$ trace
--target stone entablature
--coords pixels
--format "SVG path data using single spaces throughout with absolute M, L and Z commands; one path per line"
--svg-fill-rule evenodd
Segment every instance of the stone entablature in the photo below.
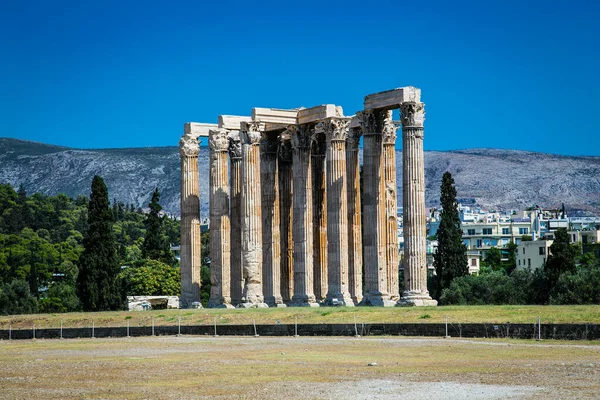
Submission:
M 424 111 L 420 88 L 405 87 L 365 96 L 363 110 L 351 117 L 344 116 L 342 107 L 331 104 L 299 109 L 253 108 L 250 116 L 220 115 L 217 124 L 186 123 L 180 145 L 182 164 L 182 249 L 194 254 L 194 259 L 182 257 L 182 288 L 199 287 L 199 280 L 188 272 L 199 268 L 199 236 L 192 232 L 194 224 L 186 221 L 196 219 L 197 187 L 189 184 L 190 179 L 198 179 L 197 170 L 188 160 L 198 160 L 198 137 L 208 137 L 211 154 L 211 244 L 213 289 L 209 307 L 317 306 L 322 305 L 434 305 L 426 289 L 424 234 L 424 171 L 422 150 Z M 406 260 L 404 291 L 399 291 L 398 275 L 395 149 L 398 125 L 392 119 L 392 109 L 400 109 L 403 138 L 405 256 Z M 358 146 L 362 136 L 364 147 L 364 216 L 361 211 Z M 183 307 L 194 300 L 188 291 L 182 298 Z M 363 251 L 366 290 L 363 294 Z

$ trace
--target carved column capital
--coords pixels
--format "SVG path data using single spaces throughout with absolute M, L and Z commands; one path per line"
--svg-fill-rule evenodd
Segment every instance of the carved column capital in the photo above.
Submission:
M 197 157 L 199 153 L 199 143 L 196 137 L 190 134 L 183 134 L 179 142 L 179 151 L 181 157 Z
M 278 152 L 279 159 L 283 162 L 290 163 L 292 162 L 292 154 L 291 135 L 289 129 L 279 135 L 278 139 L 279 143 Z
M 386 115 L 383 121 L 382 133 L 383 137 L 383 143 L 395 143 L 396 137 L 397 128 L 393 120 L 393 114 L 392 110 L 386 111 Z
M 360 139 L 362 135 L 362 129 L 360 128 L 351 128 L 348 133 L 347 144 L 347 150 L 351 150 L 355 151 L 358 150 Z
M 350 118 L 345 118 L 333 117 L 335 118 L 330 118 L 317 124 L 316 130 L 324 133 L 327 141 L 346 141 L 348 134 L 348 130 L 350 123 Z
M 247 122 L 241 122 L 241 139 L 243 144 L 258 145 L 260 142 L 261 137 L 261 133 L 264 129 L 264 124 L 262 124 L 258 121 L 251 121 Z
M 230 134 L 228 140 L 229 138 L 229 151 L 230 159 L 233 160 L 240 160 L 242 156 L 242 152 L 241 141 L 239 134 L 235 135 Z
M 401 104 L 400 105 L 401 121 L 404 128 L 409 127 L 417 127 L 421 128 L 424 124 L 424 119 L 425 112 L 424 107 L 424 103 L 410 102 L 406 102 Z
M 298 150 L 307 151 L 310 147 L 312 134 L 315 130 L 305 126 L 301 126 L 291 131 L 291 143 L 294 150 Z
M 229 131 L 225 129 L 220 128 L 220 129 L 209 130 L 209 147 L 211 151 L 218 152 L 224 152 L 228 151 L 229 147 L 229 136 L 228 138 Z
M 278 149 L 279 144 L 277 139 L 271 138 L 268 137 L 265 132 L 263 132 L 261 137 L 260 144 L 260 149 L 261 153 L 267 154 L 268 153 L 272 154 L 276 154 Z
M 384 111 L 375 109 L 373 110 L 367 110 L 359 111 L 356 115 L 361 126 L 364 135 L 381 134 L 384 121 L 387 115 L 387 111 Z

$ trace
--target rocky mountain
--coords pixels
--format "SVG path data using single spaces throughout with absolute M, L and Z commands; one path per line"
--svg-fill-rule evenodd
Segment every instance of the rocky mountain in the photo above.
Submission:
M 446 152 L 434 151 L 425 152 L 426 201 L 428 206 L 436 206 L 439 202 L 441 176 L 446 171 L 451 171 L 455 180 L 459 198 L 468 199 L 490 209 L 521 209 L 535 204 L 546 207 L 558 207 L 564 202 L 568 209 L 588 210 L 600 216 L 600 157 L 576 157 L 510 150 L 486 149 L 472 149 Z M 9 183 L 16 187 L 22 184 L 28 193 L 38 192 L 50 195 L 60 193 L 73 197 L 89 194 L 92 177 L 97 174 L 105 178 L 111 198 L 142 207 L 146 207 L 156 186 L 161 192 L 161 202 L 165 210 L 173 214 L 179 214 L 179 157 L 177 147 L 81 150 L 7 138 L 0 138 L 0 183 Z M 208 148 L 201 148 L 199 158 L 201 201 L 201 213 L 208 216 Z M 397 160 L 399 204 L 401 204 L 402 154 L 398 150 Z

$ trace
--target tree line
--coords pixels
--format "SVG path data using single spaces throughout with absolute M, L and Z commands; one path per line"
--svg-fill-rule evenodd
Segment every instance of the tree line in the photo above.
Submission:
M 441 200 L 442 209 L 439 228 L 437 233 L 438 247 L 434 257 L 435 276 L 431 277 L 428 282 L 429 289 L 442 305 L 457 304 L 465 305 L 504 304 L 600 304 L 600 263 L 594 254 L 600 252 L 600 244 L 589 245 L 582 249 L 579 245 L 570 243 L 567 230 L 563 227 L 557 230 L 548 258 L 543 266 L 533 271 L 529 269 L 516 269 L 516 252 L 518 245 L 510 242 L 506 248 L 509 257 L 503 261 L 500 249 L 494 247 L 488 251 L 481 267 L 479 275 L 469 275 L 466 252 L 466 248 L 462 241 L 462 232 L 456 199 L 456 189 L 451 174 L 447 171 L 443 176 L 441 187 Z
M 179 295 L 180 281 L 178 263 L 170 250 L 170 244 L 179 244 L 179 221 L 161 213 L 159 188 L 153 193 L 148 212 L 114 200 L 111 206 L 105 182 L 97 175 L 92 181 L 90 198 L 83 196 L 72 199 L 64 195 L 48 196 L 38 193 L 28 196 L 22 186 L 16 191 L 11 185 L 0 184 L 0 314 L 17 314 L 21 313 L 118 310 L 126 307 L 125 295 Z

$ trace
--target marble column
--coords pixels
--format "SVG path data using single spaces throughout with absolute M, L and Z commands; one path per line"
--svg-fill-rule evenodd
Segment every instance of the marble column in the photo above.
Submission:
M 349 277 L 348 282 L 350 296 L 357 306 L 363 299 L 362 275 L 363 260 L 362 241 L 361 206 L 360 177 L 360 169 L 358 153 L 359 143 L 362 132 L 360 128 L 354 128 L 349 131 L 346 148 L 347 176 L 348 232 L 348 273 Z
M 279 191 L 280 209 L 280 251 L 281 289 L 282 299 L 285 304 L 289 304 L 294 293 L 293 245 L 292 232 L 293 211 L 292 200 L 293 196 L 292 187 L 293 178 L 292 161 L 292 149 L 290 132 L 287 130 L 279 135 L 278 162 Z
M 239 131 L 231 131 L 229 138 L 230 176 L 230 222 L 231 228 L 230 232 L 231 254 L 230 260 L 231 296 L 231 303 L 235 306 L 241 303 L 242 291 L 244 283 L 243 278 L 241 256 L 241 190 L 242 186 L 241 169 L 242 151 Z
M 310 155 L 311 159 L 312 187 L 312 212 L 313 246 L 313 289 L 317 303 L 322 303 L 325 299 L 328 290 L 327 255 L 327 201 L 326 178 L 326 141 L 323 132 L 312 134 L 311 143 L 311 150 Z
M 179 145 L 181 168 L 181 208 L 180 233 L 181 237 L 180 252 L 180 263 L 181 285 L 180 308 L 190 308 L 200 303 L 200 289 L 201 283 L 200 279 L 201 257 L 200 216 L 198 162 L 199 144 L 197 139 L 191 132 L 189 124 L 185 124 L 185 133 L 181 138 Z
M 427 289 L 426 240 L 426 222 L 424 193 L 425 189 L 423 140 L 424 134 L 424 103 L 407 102 L 400 105 L 402 127 L 403 147 L 403 214 L 404 236 L 404 291 L 397 305 L 418 306 L 438 305 L 436 301 L 432 300 Z
M 229 157 L 228 152 L 229 146 L 228 131 L 224 129 L 209 130 L 210 164 L 210 199 L 209 203 L 210 211 L 210 220 L 211 292 L 208 307 L 213 308 L 232 308 L 230 296 L 230 233 L 229 198 Z
M 277 153 L 278 145 L 277 135 L 263 133 L 260 144 L 261 170 L 261 208 L 263 224 L 262 231 L 262 247 L 263 251 L 262 270 L 264 302 L 271 307 L 284 307 L 281 294 L 281 271 L 280 266 L 281 258 L 280 249 L 281 245 L 280 238 L 279 180 L 278 173 Z
M 349 292 L 348 278 L 348 221 L 346 175 L 347 171 L 346 158 L 346 142 L 350 120 L 346 118 L 331 118 L 319 124 L 320 129 L 324 129 L 326 140 L 326 164 L 327 220 L 328 287 L 325 304 L 332 306 L 336 305 L 355 306 Z
M 264 301 L 262 286 L 262 226 L 260 170 L 260 154 L 259 145 L 262 127 L 259 122 L 242 122 L 242 129 L 240 133 L 242 142 L 242 183 L 241 206 L 242 256 L 242 263 L 244 284 L 240 306 L 245 308 L 256 307 L 268 307 Z
M 313 253 L 312 207 L 311 160 L 310 151 L 311 127 L 305 125 L 298 127 L 290 127 L 293 157 L 293 235 L 294 249 L 293 253 L 294 263 L 294 294 L 290 305 L 297 306 L 305 306 L 318 307 L 313 290 L 313 271 L 312 267 Z
M 393 122 L 393 115 L 391 110 L 389 110 L 383 123 L 383 144 L 385 199 L 386 221 L 386 260 L 388 280 L 388 291 L 391 300 L 396 301 L 399 299 L 399 283 L 398 279 L 399 267 L 398 231 L 397 210 L 397 190 L 396 167 L 396 127 Z
M 363 194 L 363 237 L 365 280 L 365 292 L 361 305 L 384 306 L 391 306 L 396 303 L 391 301 L 388 290 L 388 274 L 386 260 L 386 242 L 387 238 L 386 229 L 385 195 L 382 135 L 383 124 L 387 115 L 387 111 L 377 110 L 366 110 L 356 114 L 363 130 L 363 181 L 364 185 Z

